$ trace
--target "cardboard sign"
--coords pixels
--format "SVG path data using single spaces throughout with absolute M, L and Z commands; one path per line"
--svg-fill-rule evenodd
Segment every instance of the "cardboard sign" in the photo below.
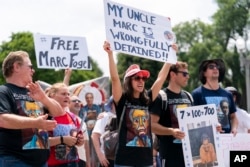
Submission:
M 120 52 L 153 60 L 164 62 L 176 63 L 177 59 L 175 51 L 173 50 L 171 46 L 176 41 L 175 36 L 173 32 L 172 33 L 170 18 L 161 16 L 144 11 L 120 4 L 108 0 L 104 0 L 104 4 L 106 31 L 106 36 L 111 45 L 111 49 L 115 51 Z
M 177 108 L 177 115 L 180 129 L 186 134 L 184 139 L 182 140 L 182 144 L 184 156 L 185 164 L 186 167 L 190 167 L 209 166 L 213 166 L 224 167 L 224 164 L 220 142 L 219 134 L 216 130 L 216 126 L 218 125 L 217 113 L 216 108 L 214 104 L 205 105 L 195 106 L 183 108 Z
M 48 35 L 34 34 L 35 49 L 37 65 L 38 68 L 51 69 L 63 69 L 68 68 L 68 67 L 72 69 L 91 70 L 92 68 L 91 66 L 87 48 L 86 39 L 83 37 L 76 37 L 56 36 Z

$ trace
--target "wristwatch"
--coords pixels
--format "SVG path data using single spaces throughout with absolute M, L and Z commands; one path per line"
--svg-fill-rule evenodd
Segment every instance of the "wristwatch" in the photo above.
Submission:
M 60 137 L 61 144 L 64 144 L 63 137 L 61 134 Z

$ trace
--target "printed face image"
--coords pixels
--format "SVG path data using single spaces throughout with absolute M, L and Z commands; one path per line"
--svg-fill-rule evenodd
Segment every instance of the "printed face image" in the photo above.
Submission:
M 174 33 L 169 31 L 165 31 L 164 34 L 165 39 L 170 42 L 175 42 L 175 34 Z
M 173 36 L 171 32 L 166 31 L 164 34 L 166 39 L 168 40 L 172 40 Z
M 204 139 L 202 145 L 204 147 L 202 147 L 206 153 L 207 152 L 209 151 L 209 140 L 208 139 Z
M 41 109 L 40 107 L 37 103 L 33 102 L 28 102 L 28 101 L 24 103 L 24 111 L 27 115 L 27 116 L 35 118 L 39 116 L 39 115 L 43 115 L 42 107 Z
M 210 167 L 221 166 L 218 164 L 216 151 L 215 146 L 215 141 L 213 129 L 212 125 L 208 125 L 210 126 L 206 126 L 198 128 L 193 128 L 188 131 L 188 133 L 190 141 L 191 152 L 192 154 L 193 166 L 198 167 Z M 205 123 L 200 123 L 203 124 Z
M 147 128 L 149 127 L 149 114 L 146 112 L 148 111 L 137 109 L 132 109 L 129 114 L 129 118 L 131 122 L 131 124 L 130 131 L 132 132 L 130 137 L 126 145 L 126 146 L 141 147 L 149 147 L 151 146 L 151 142 L 149 137 Z
M 148 123 L 148 117 L 144 110 L 134 110 L 133 114 L 132 115 L 132 120 L 134 129 L 136 130 L 138 135 L 140 136 L 141 135 L 145 135 L 147 131 Z
M 229 106 L 228 102 L 224 101 L 221 103 L 221 108 L 222 112 L 226 115 L 228 115 L 229 111 Z
M 34 128 L 27 128 L 21 130 L 22 136 L 22 148 L 23 150 L 34 149 L 47 149 L 49 148 L 48 139 L 48 134 L 45 130 Z M 38 102 L 26 101 L 18 101 L 17 106 L 19 114 L 20 115 L 26 116 L 30 117 L 35 118 L 39 116 L 44 114 L 44 113 L 43 109 Z
M 85 98 L 87 104 L 93 104 L 93 102 L 94 98 L 92 94 L 88 93 Z

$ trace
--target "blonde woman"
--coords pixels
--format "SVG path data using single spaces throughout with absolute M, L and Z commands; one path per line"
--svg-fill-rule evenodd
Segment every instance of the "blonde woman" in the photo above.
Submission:
M 81 129 L 79 121 L 75 115 L 69 111 L 70 95 L 69 91 L 68 86 L 63 83 L 56 83 L 46 90 L 46 92 L 49 97 L 54 99 L 62 106 L 63 110 L 57 116 L 51 118 L 57 121 L 57 125 L 55 129 L 51 132 L 49 140 L 51 148 L 50 156 L 48 162 L 48 167 L 78 167 L 79 156 L 78 155 L 76 146 L 82 146 L 84 142 L 83 136 L 80 130 Z

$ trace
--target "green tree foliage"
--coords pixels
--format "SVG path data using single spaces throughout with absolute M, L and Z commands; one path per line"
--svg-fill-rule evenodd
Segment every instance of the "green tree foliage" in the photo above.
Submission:
M 213 38 L 213 27 L 204 23 L 199 20 L 194 20 L 190 22 L 188 22 L 180 23 L 173 28 L 173 30 L 176 34 L 177 39 L 177 43 L 179 47 L 178 60 L 181 61 L 187 62 L 189 66 L 189 71 L 190 75 L 189 84 L 186 89 L 189 91 L 191 91 L 196 87 L 200 85 L 198 76 L 199 70 L 199 66 L 200 62 L 206 59 L 215 58 L 217 57 L 217 54 L 221 52 L 221 48 L 220 47 L 215 41 Z M 212 51 L 215 50 L 217 51 Z
M 216 41 L 223 47 L 223 58 L 226 62 L 228 69 L 230 73 L 225 80 L 224 82 L 224 86 L 233 85 L 238 88 L 243 92 L 245 92 L 245 77 L 244 73 L 241 73 L 240 69 L 239 60 L 239 56 L 237 52 L 236 47 L 231 51 L 227 48 L 230 39 L 232 39 L 236 40 L 236 36 L 240 35 L 241 37 L 243 34 L 243 29 L 246 27 L 247 21 L 249 17 L 249 1 L 245 0 L 217 0 L 218 5 L 220 9 L 213 15 L 214 22 L 213 27 L 214 25 Z
M 213 17 L 214 19 L 214 24 L 216 31 L 217 35 L 219 36 L 218 40 L 223 46 L 227 45 L 229 38 L 234 38 L 234 35 L 237 33 L 241 35 L 243 34 L 243 29 L 246 25 L 249 17 L 249 10 L 250 4 L 249 0 L 217 0 L 217 3 L 219 7 L 219 10 L 215 13 Z M 226 50 L 226 46 L 224 49 Z
M 0 46 L 0 60 L 1 66 L 4 59 L 8 54 L 8 53 L 12 51 L 23 50 L 29 53 L 31 61 L 33 65 L 35 70 L 34 81 L 39 80 L 52 84 L 57 82 L 61 82 L 63 80 L 64 74 L 64 70 L 57 70 L 57 71 L 50 69 L 38 69 L 37 66 L 34 45 L 33 36 L 31 32 L 20 32 L 16 33 L 12 33 L 10 42 L 3 42 Z M 81 82 L 92 79 L 98 77 L 102 77 L 103 73 L 96 62 L 92 59 L 91 58 L 92 70 L 86 71 L 88 70 L 74 70 L 71 77 L 70 84 Z M 3 77 L 1 77 L 0 80 L 1 84 L 5 82 Z
M 227 67 L 226 76 L 222 84 L 225 86 L 232 85 L 236 87 L 245 92 L 245 86 L 244 73 L 242 74 L 240 70 L 239 60 L 239 56 L 235 47 L 231 50 L 228 50 L 229 40 L 231 38 L 236 39 L 234 34 L 238 34 L 242 35 L 243 30 L 246 25 L 249 18 L 249 2 L 247 5 L 247 1 L 241 0 L 218 0 L 219 10 L 214 14 L 213 19 L 214 19 L 213 24 L 206 24 L 198 20 L 194 20 L 189 22 L 185 22 L 177 25 L 172 29 L 176 34 L 177 38 L 177 42 L 179 46 L 180 51 L 178 55 L 180 60 L 188 62 L 190 75 L 189 84 L 187 88 L 189 91 L 192 90 L 200 84 L 198 78 L 198 70 L 200 62 L 206 59 L 218 58 L 222 58 L 225 62 Z
M 217 0 L 218 5 L 220 9 L 213 15 L 214 21 L 215 33 L 216 39 L 223 48 L 223 53 L 222 57 L 226 62 L 228 70 L 227 76 L 223 84 L 226 86 L 232 85 L 239 89 L 243 94 L 243 105 L 245 109 L 246 103 L 245 105 L 246 94 L 245 73 L 241 71 L 240 66 L 239 55 L 235 46 L 232 50 L 228 50 L 228 46 L 230 39 L 236 40 L 239 35 L 242 36 L 245 28 L 250 28 L 246 26 L 250 24 L 250 0 Z

